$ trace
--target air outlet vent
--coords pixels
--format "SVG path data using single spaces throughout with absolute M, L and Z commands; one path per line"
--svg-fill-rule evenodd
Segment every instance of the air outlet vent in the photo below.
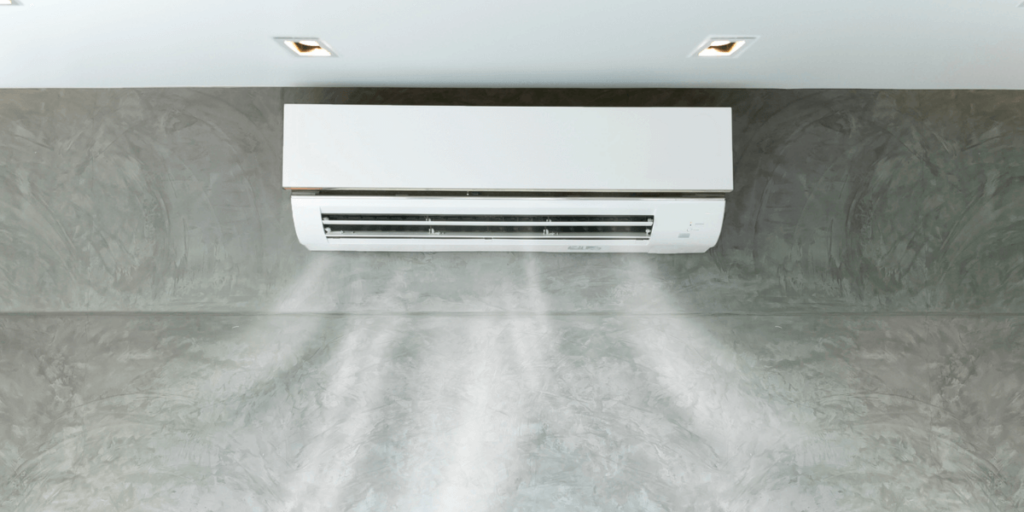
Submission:
M 649 240 L 654 223 L 654 216 L 549 215 L 497 215 L 409 214 L 322 214 L 322 225 L 327 239 L 375 238 L 454 239 L 581 240 Z

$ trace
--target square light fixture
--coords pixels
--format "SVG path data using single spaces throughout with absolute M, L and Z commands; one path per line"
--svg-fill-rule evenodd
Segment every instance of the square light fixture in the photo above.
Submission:
M 336 54 L 331 50 L 329 46 L 320 39 L 307 37 L 281 37 L 279 38 L 274 38 L 290 50 L 297 56 L 304 57 L 331 57 Z
M 744 37 L 709 37 L 701 44 L 693 54 L 700 57 L 736 57 L 750 46 L 757 38 L 750 36 Z

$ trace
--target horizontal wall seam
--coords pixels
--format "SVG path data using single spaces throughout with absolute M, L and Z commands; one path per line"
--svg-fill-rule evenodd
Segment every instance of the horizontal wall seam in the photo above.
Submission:
M 1004 318 L 1024 317 L 1024 312 L 833 312 L 802 311 L 778 312 L 645 312 L 610 311 L 552 312 L 522 311 L 487 311 L 475 312 L 441 311 L 398 312 L 380 311 L 358 312 L 268 312 L 192 311 L 15 311 L 11 312 L 0 312 L 0 317 L 38 317 L 137 316 L 148 316 L 265 317 L 432 317 L 436 316 L 459 317 L 620 317 L 875 317 L 886 318 L 891 317 Z

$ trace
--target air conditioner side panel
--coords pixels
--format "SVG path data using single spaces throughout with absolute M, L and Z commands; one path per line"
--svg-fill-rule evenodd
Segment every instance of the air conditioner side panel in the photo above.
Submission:
M 316 196 L 292 195 L 293 219 L 299 241 L 310 250 L 320 251 L 401 252 L 576 252 L 599 253 L 656 253 L 669 254 L 705 252 L 717 243 L 724 218 L 725 199 L 706 198 L 664 199 L 547 199 L 371 197 Z M 583 215 L 653 215 L 655 221 L 650 240 L 599 240 L 595 241 L 563 240 L 534 240 L 380 239 L 328 239 L 323 231 L 322 216 L 326 213 L 372 214 L 414 214 Z

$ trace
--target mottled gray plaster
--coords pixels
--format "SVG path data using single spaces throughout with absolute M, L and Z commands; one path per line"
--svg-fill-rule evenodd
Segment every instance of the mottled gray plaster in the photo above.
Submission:
M 1024 352 L 1022 319 L 749 316 L 715 318 L 500 315 L 424 316 L 50 316 L 0 319 L 0 510 L 98 510 L 681 511 L 1004 511 L 1024 509 Z
M 59 510 L 474 511 L 1024 511 L 1024 139 L 1024 92 L 460 90 L 186 90 L 0 91 L 0 511 L 28 512 Z M 310 254 L 295 242 L 286 193 L 279 189 L 281 106 L 285 102 L 574 105 L 718 105 L 734 107 L 736 177 L 720 245 L 705 255 L 401 254 Z
M 734 110 L 736 191 L 729 196 L 725 229 L 719 246 L 704 256 L 545 255 L 536 259 L 541 289 L 555 299 L 549 306 L 559 311 L 676 311 L 632 285 L 626 262 L 648 260 L 665 288 L 691 312 L 892 311 L 1024 312 L 1024 150 L 1024 92 L 727 91 L 288 90 L 2 91 L 0 106 L 0 311 L 328 311 L 333 312 L 532 311 L 528 288 L 511 276 L 524 265 L 521 256 L 504 254 L 406 255 L 322 255 L 306 253 L 295 241 L 286 196 L 279 184 L 282 95 L 290 101 L 596 105 L 730 105 Z M 308 268 L 328 264 L 331 269 L 286 305 L 279 299 Z

